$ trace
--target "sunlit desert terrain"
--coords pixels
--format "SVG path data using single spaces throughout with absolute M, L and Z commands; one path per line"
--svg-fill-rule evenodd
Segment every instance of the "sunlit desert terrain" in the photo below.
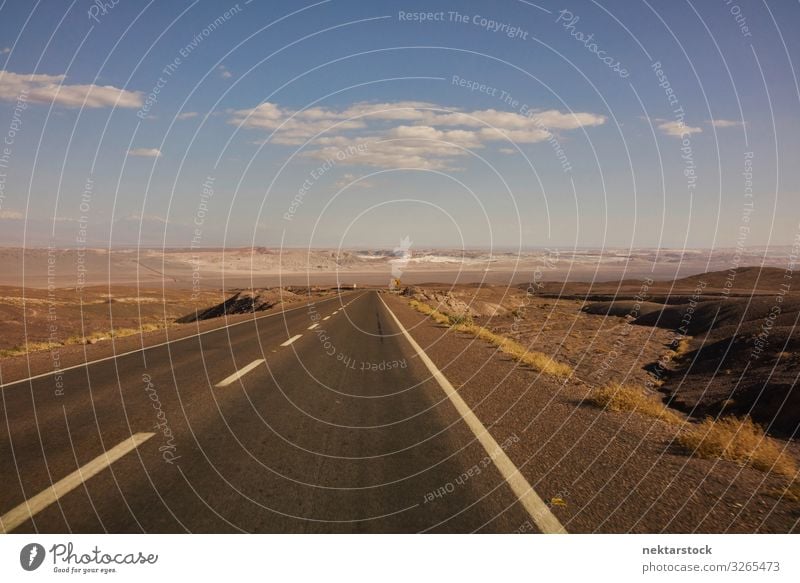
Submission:
M 414 249 L 281 249 L 277 248 L 181 249 L 118 248 L 113 249 L 21 248 L 0 248 L 0 285 L 38 288 L 125 284 L 143 287 L 167 287 L 210 290 L 223 288 L 268 287 L 287 285 L 327 285 L 356 283 L 385 286 L 398 274 L 402 283 L 525 283 L 535 278 L 556 281 L 607 281 L 627 278 L 650 277 L 663 280 L 748 265 L 785 266 L 788 248 L 773 247 L 768 251 L 760 248 L 700 250 L 610 249 L 454 250 Z

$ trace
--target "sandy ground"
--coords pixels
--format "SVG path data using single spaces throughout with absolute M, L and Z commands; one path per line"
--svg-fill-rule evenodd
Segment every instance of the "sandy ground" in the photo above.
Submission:
M 469 312 L 474 322 L 505 336 L 513 338 L 533 350 L 541 351 L 571 365 L 576 370 L 576 376 L 590 386 L 598 386 L 611 382 L 643 384 L 651 377 L 645 366 L 658 360 L 667 350 L 671 336 L 670 332 L 656 327 L 628 326 L 626 318 L 585 313 L 582 309 L 586 302 L 580 299 L 551 297 L 528 292 L 527 288 L 498 286 L 414 286 L 406 292 L 410 297 L 414 297 L 447 313 Z
M 800 393 L 795 389 L 800 353 L 800 334 L 796 331 L 800 315 L 800 293 L 785 287 L 788 271 L 775 268 L 739 268 L 734 275 L 727 271 L 707 273 L 673 281 L 630 280 L 596 284 L 548 282 L 530 286 L 424 285 L 407 287 L 403 293 L 449 314 L 468 314 L 474 322 L 570 365 L 588 390 L 611 383 L 631 384 L 647 389 L 672 406 L 694 417 L 725 415 L 750 416 L 773 435 L 791 439 L 800 434 Z
M 526 283 L 534 279 L 557 281 L 606 281 L 649 277 L 666 280 L 702 272 L 726 269 L 735 264 L 732 250 L 587 250 L 488 251 L 484 250 L 361 250 L 245 248 L 192 250 L 188 249 L 25 249 L 8 247 L 0 249 L 0 285 L 37 288 L 100 285 L 127 285 L 210 290 L 235 287 L 272 287 L 286 285 L 330 285 L 339 282 L 387 286 L 392 278 L 399 276 L 404 284 L 441 283 Z M 781 266 L 786 260 L 782 249 L 776 248 L 768 252 L 753 248 L 740 259 L 740 264 Z
M 251 290 L 203 290 L 196 292 L 189 290 L 169 288 L 165 289 L 116 285 L 112 286 L 92 286 L 77 290 L 73 288 L 56 288 L 52 290 L 0 286 L 0 356 L 12 356 L 27 349 L 31 352 L 44 351 L 51 345 L 67 346 L 110 341 L 112 336 L 128 336 L 141 331 L 147 333 L 166 328 L 174 329 L 182 327 L 178 320 L 189 323 L 194 315 L 220 305 L 231 297 L 251 294 Z M 261 304 L 246 310 L 228 310 L 228 314 L 244 314 L 276 309 L 329 294 L 331 290 L 318 288 L 284 289 L 263 291 Z M 224 315 L 224 310 L 215 315 Z

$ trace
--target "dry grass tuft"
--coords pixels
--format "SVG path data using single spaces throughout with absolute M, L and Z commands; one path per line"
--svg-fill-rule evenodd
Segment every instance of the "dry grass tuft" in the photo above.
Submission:
M 566 364 L 557 362 L 550 357 L 543 353 L 534 351 L 527 351 L 518 359 L 523 363 L 541 372 L 560 378 L 568 378 L 573 372 L 572 367 Z
M 514 340 L 495 333 L 486 328 L 473 323 L 471 317 L 459 315 L 455 316 L 449 316 L 417 300 L 412 300 L 409 305 L 421 313 L 428 315 L 439 323 L 451 326 L 456 331 L 466 333 L 497 346 L 500 351 L 540 372 L 561 378 L 569 377 L 574 370 L 568 365 L 557 362 L 547 355 L 540 352 L 526 350 L 524 346 Z
M 512 339 L 497 334 L 483 327 L 473 325 L 457 327 L 457 330 L 469 333 L 498 347 L 500 351 L 531 367 L 535 370 L 561 378 L 569 377 L 574 372 L 570 366 L 556 361 L 547 355 L 537 351 L 531 351 L 521 344 Z
M 636 386 L 610 385 L 594 390 L 588 399 L 599 406 L 616 411 L 632 411 L 676 425 L 684 424 L 675 441 L 692 455 L 703 458 L 728 460 L 779 476 L 787 480 L 787 487 L 777 494 L 792 500 L 800 500 L 800 484 L 797 467 L 793 458 L 782 450 L 778 441 L 766 435 L 761 427 L 747 417 L 741 419 L 733 416 L 716 419 L 708 418 L 697 424 L 684 423 L 683 418 L 663 404 L 659 398 Z
M 74 336 L 69 338 L 62 343 L 65 345 L 80 344 L 84 344 L 93 340 L 106 340 L 110 338 L 118 338 L 142 334 L 166 328 L 167 326 L 162 323 L 146 323 L 137 328 L 117 328 L 106 331 L 97 331 L 90 333 L 85 336 Z
M 473 320 L 471 314 L 448 314 L 449 321 L 452 326 L 462 326 L 460 325 L 468 326 L 473 325 Z
M 613 384 L 595 389 L 589 397 L 589 401 L 601 407 L 614 411 L 631 411 L 661 420 L 671 424 L 679 424 L 683 422 L 683 418 L 669 408 L 655 395 L 648 393 L 640 387 L 625 385 Z
M 416 300 L 411 300 L 409 303 L 412 308 L 430 317 L 438 323 L 450 326 L 450 319 L 448 316 L 424 303 Z
M 40 351 L 49 350 L 53 350 L 59 347 L 84 344 L 112 338 L 117 338 L 141 334 L 163 329 L 168 326 L 162 323 L 146 323 L 138 328 L 118 328 L 107 331 L 98 331 L 92 332 L 84 336 L 71 336 L 62 341 L 56 342 L 31 342 L 8 349 L 4 349 L 0 350 L 0 358 L 20 356 Z
M 782 498 L 791 502 L 800 502 L 800 482 L 793 480 L 788 485 L 777 488 L 772 488 L 766 491 L 767 494 L 777 498 Z
M 677 357 L 681 357 L 685 355 L 690 352 L 690 348 L 692 337 L 682 337 L 677 343 L 676 347 L 674 349 L 674 355 Z
M 0 358 L 11 357 L 23 355 L 33 352 L 39 351 L 48 350 L 60 345 L 61 344 L 52 344 L 49 342 L 27 342 L 26 344 L 20 345 L 10 349 L 4 349 L 0 350 Z
M 718 458 L 732 461 L 750 466 L 761 471 L 775 473 L 791 481 L 795 479 L 797 470 L 794 460 L 781 449 L 778 442 L 764 433 L 763 429 L 749 418 L 726 417 L 719 419 L 707 418 L 700 423 L 692 426 L 679 433 L 677 440 L 680 445 L 696 456 L 713 459 Z M 791 492 L 797 492 L 797 487 L 793 484 Z

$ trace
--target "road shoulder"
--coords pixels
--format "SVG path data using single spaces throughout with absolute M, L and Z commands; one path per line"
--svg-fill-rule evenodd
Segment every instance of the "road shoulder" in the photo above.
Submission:
M 506 452 L 569 532 L 788 532 L 796 529 L 797 503 L 780 501 L 768 492 L 779 484 L 763 473 L 726 462 L 687 457 L 671 444 L 676 431 L 663 423 L 634 415 L 603 411 L 583 402 L 589 388 L 577 381 L 563 382 L 536 372 L 503 355 L 484 342 L 441 326 L 410 308 L 403 297 L 386 294 L 382 298 L 446 377 L 499 443 L 516 436 L 520 441 Z

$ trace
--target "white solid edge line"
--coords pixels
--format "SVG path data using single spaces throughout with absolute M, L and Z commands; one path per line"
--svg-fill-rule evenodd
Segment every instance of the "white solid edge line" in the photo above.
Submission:
M 302 334 L 298 334 L 290 338 L 281 344 L 280 346 L 285 347 L 290 345 L 302 336 Z
M 307 330 L 312 330 L 319 326 L 319 325 L 320 324 L 316 323 L 307 328 L 309 329 Z
M 72 370 L 141 352 L 148 350 L 191 339 L 222 330 L 253 322 L 253 321 L 276 316 L 301 309 L 306 308 L 313 303 L 320 303 L 338 298 L 338 295 L 333 297 L 323 299 L 318 302 L 313 302 L 292 308 L 256 317 L 255 318 L 229 324 L 188 336 L 121 353 L 87 362 L 53 370 L 48 372 L 6 383 L 0 385 L 0 389 L 50 376 Z
M 94 459 L 33 497 L 27 500 L 0 517 L 0 532 L 8 533 L 70 492 L 155 435 L 155 433 L 137 433 Z
M 420 359 L 426 366 L 484 449 L 538 528 L 545 534 L 567 534 L 566 530 L 550 509 L 539 496 L 500 446 L 443 374 L 414 339 L 380 296 L 379 298 Z
M 249 372 L 257 367 L 261 364 L 265 362 L 265 359 L 259 359 L 252 362 L 234 373 L 215 385 L 215 387 L 220 388 L 228 386 Z

